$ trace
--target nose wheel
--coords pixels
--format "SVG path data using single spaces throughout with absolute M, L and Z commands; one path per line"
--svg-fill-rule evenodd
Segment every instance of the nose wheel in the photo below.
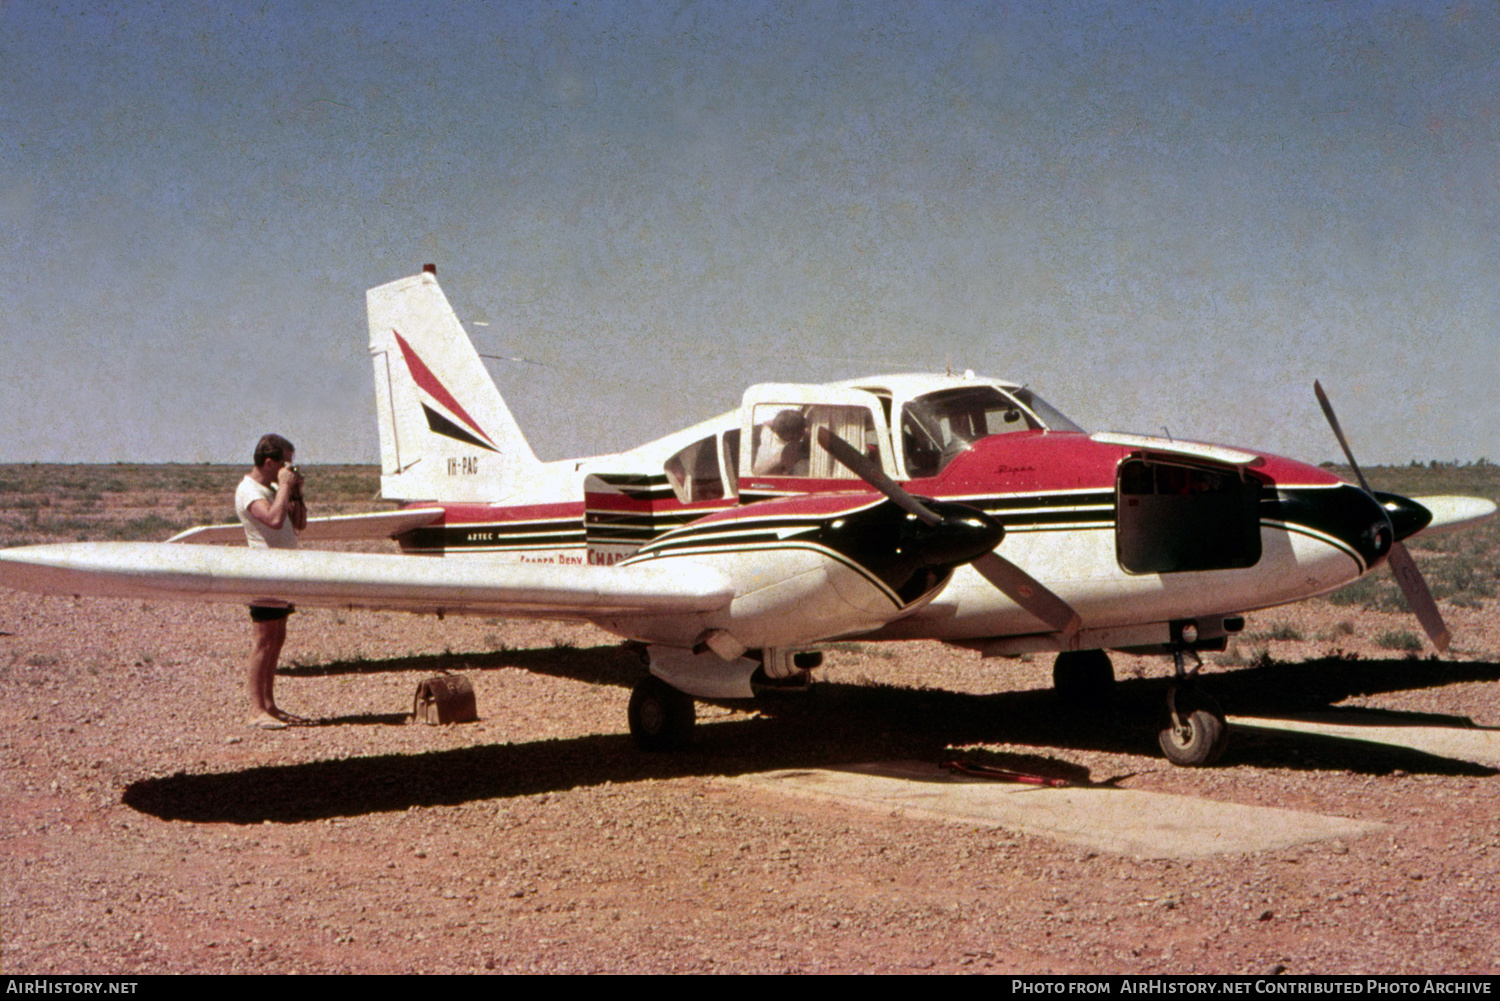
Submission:
M 1219 759 L 1228 744 L 1228 729 L 1222 709 L 1214 698 L 1196 684 L 1196 674 L 1201 662 L 1194 653 L 1196 663 L 1191 673 L 1184 668 L 1184 651 L 1180 648 L 1174 651 L 1175 678 L 1168 690 L 1166 709 L 1158 729 L 1158 742 L 1166 758 L 1175 765 L 1190 767 L 1210 766 Z
M 1220 758 L 1228 742 L 1228 730 L 1222 710 L 1212 696 L 1191 686 L 1181 687 L 1174 685 L 1169 691 L 1167 708 L 1158 731 L 1158 742 L 1166 758 L 1176 766 L 1201 767 L 1212 765 Z

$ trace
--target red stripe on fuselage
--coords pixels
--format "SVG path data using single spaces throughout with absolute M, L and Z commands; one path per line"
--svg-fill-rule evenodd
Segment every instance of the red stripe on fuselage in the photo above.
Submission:
M 1036 432 L 1009 433 L 982 439 L 960 454 L 936 477 L 909 481 L 905 486 L 913 494 L 935 498 L 1049 492 L 1115 490 L 1118 463 L 1137 449 L 1098 442 L 1079 432 Z M 1271 486 L 1326 486 L 1344 482 L 1339 476 L 1315 466 L 1255 450 L 1244 450 L 1261 457 L 1263 461 L 1244 472 Z M 1183 454 L 1182 463 L 1229 467 Z M 1160 456 L 1160 461 L 1173 461 L 1171 456 Z
M 1118 462 L 1135 450 L 1128 447 L 1094 442 L 1087 435 L 1065 432 L 1023 432 L 985 438 L 954 459 L 939 477 L 909 481 L 905 486 L 912 494 L 938 500 L 1061 492 L 1115 491 Z M 670 515 L 702 512 L 695 525 L 745 518 L 800 516 L 830 518 L 880 502 L 881 495 L 857 481 L 789 479 L 784 482 L 807 492 L 724 508 L 727 498 L 683 505 L 672 500 L 664 504 L 620 495 L 590 495 L 598 509 Z M 585 501 L 517 506 L 469 503 L 443 505 L 444 515 L 435 527 L 574 519 L 583 523 Z M 1274 487 L 1331 486 L 1345 482 L 1329 470 L 1258 451 L 1264 462 L 1245 472 Z M 1192 463 L 1195 459 L 1184 455 L 1182 462 Z

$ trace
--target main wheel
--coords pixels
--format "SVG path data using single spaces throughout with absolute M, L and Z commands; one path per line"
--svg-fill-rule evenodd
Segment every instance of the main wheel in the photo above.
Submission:
M 1083 651 L 1065 651 L 1058 654 L 1053 669 L 1054 689 L 1059 696 L 1070 702 L 1086 705 L 1100 705 L 1106 703 L 1113 694 L 1115 680 L 1111 660 L 1105 650 L 1087 650 Z
M 1219 759 L 1228 743 L 1228 731 L 1222 710 L 1214 699 L 1205 693 L 1188 689 L 1178 689 L 1175 695 L 1177 713 L 1175 719 L 1170 708 L 1164 713 L 1158 735 L 1158 742 L 1166 758 L 1177 766 L 1200 767 L 1211 765 Z
M 651 752 L 680 750 L 690 743 L 695 722 L 695 706 L 692 698 L 653 675 L 650 675 L 634 687 L 629 704 L 628 717 L 630 733 L 639 748 Z

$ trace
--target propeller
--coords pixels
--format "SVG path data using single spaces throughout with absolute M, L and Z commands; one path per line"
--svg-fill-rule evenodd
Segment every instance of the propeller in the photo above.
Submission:
M 1400 589 L 1425 632 L 1439 652 L 1447 652 L 1451 638 L 1437 605 L 1422 575 L 1392 526 L 1392 543 L 1387 559 Z M 1380 500 L 1373 491 L 1357 463 L 1329 400 L 1319 382 L 1315 380 L 1314 390 L 1323 411 L 1362 489 L 1380 504 Z
M 1062 599 L 1012 562 L 990 550 L 970 561 L 970 565 L 995 587 L 1033 615 L 1069 639 L 1080 629 L 1081 620 L 1077 612 Z M 818 427 L 817 442 L 839 462 L 885 496 L 899 508 L 932 528 L 947 520 L 895 483 L 873 460 L 826 427 Z

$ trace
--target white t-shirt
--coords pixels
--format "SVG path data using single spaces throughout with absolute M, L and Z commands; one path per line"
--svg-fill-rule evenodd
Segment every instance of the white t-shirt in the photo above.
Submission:
M 792 476 L 796 461 L 799 456 L 798 451 L 795 447 L 799 442 L 784 441 L 768 423 L 755 428 L 755 445 L 752 458 L 752 475 L 761 476 Z
M 256 500 L 264 500 L 269 504 L 274 503 L 275 493 L 273 489 L 262 485 L 247 474 L 238 486 L 235 496 L 235 507 L 237 516 L 245 528 L 247 545 L 252 548 L 292 549 L 298 546 L 297 533 L 288 514 L 280 529 L 273 529 L 252 514 L 249 509 Z

